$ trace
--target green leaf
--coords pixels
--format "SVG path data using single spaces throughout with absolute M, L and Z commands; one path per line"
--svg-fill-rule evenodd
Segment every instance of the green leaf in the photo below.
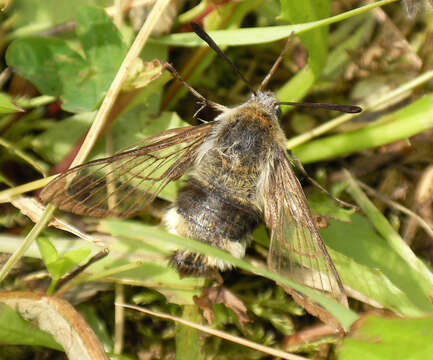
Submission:
M 174 249 L 177 247 L 215 257 L 228 262 L 238 267 L 265 277 L 275 281 L 304 294 L 314 301 L 321 305 L 326 309 L 346 328 L 357 318 L 356 314 L 334 301 L 305 286 L 301 285 L 274 273 L 259 267 L 255 267 L 244 260 L 235 257 L 220 249 L 193 239 L 189 239 L 173 235 L 155 227 L 143 225 L 136 222 L 128 221 L 102 220 L 98 230 L 108 232 L 117 237 L 122 237 L 131 241 L 140 242 L 149 248 L 157 246 L 161 243 L 165 243 L 168 248 Z
M 83 7 L 79 12 L 76 21 L 76 32 L 84 51 L 87 67 L 80 72 L 77 78 L 74 82 L 74 86 L 69 87 L 68 96 L 64 98 L 63 109 L 75 112 L 94 110 L 105 95 L 125 56 L 127 51 L 127 47 L 123 42 L 120 34 L 115 27 L 111 20 L 103 9 L 88 7 Z
M 0 183 L 2 183 L 6 185 L 8 186 L 6 187 L 14 187 L 14 184 L 2 174 L 0 172 Z M 1 224 L 1 220 L 0 222 Z
M 20 39 L 13 42 L 9 47 L 6 54 L 7 63 L 16 69 L 19 74 L 33 83 L 43 94 L 61 97 L 63 102 L 62 107 L 65 111 L 76 112 L 81 112 L 94 110 L 103 98 L 117 71 L 126 53 L 126 47 L 123 43 L 120 35 L 103 9 L 84 7 L 79 11 L 76 21 L 76 29 L 84 54 L 84 58 L 69 47 L 66 41 L 52 38 L 36 38 Z
M 10 45 L 6 53 L 6 60 L 8 65 L 13 67 L 20 75 L 29 80 L 36 86 L 41 93 L 54 96 L 62 96 L 68 92 L 68 87 L 75 84 L 80 73 L 86 66 L 85 60 L 80 55 L 70 48 L 66 42 L 62 40 L 51 38 L 26 38 L 28 39 L 16 40 Z
M 154 238 L 145 238 L 150 241 L 137 240 L 120 236 L 115 236 L 106 244 L 110 255 L 93 264 L 86 270 L 86 274 L 94 274 L 83 276 L 77 282 L 97 280 L 103 278 L 108 281 L 133 284 L 154 289 L 166 296 L 167 301 L 179 304 L 194 304 L 193 297 L 199 296 L 204 283 L 203 278 L 194 278 L 190 277 L 180 278 L 178 273 L 168 263 L 169 256 L 177 248 L 171 244 Z M 59 238 L 51 240 L 60 254 L 67 251 L 81 248 L 85 246 L 90 247 L 93 253 L 102 250 L 98 246 L 90 244 L 86 240 Z M 110 234 L 117 234 L 126 230 L 127 235 L 137 231 L 141 231 L 141 228 L 134 228 L 135 223 L 126 223 L 126 229 L 122 222 L 103 220 L 102 224 L 98 225 L 99 231 Z M 13 253 L 22 242 L 24 238 L 17 236 L 0 236 L 1 251 Z M 39 250 L 35 247 L 31 247 L 25 252 L 25 256 L 41 258 Z M 158 231 L 165 233 L 162 229 Z
M 208 33 L 213 40 L 220 46 L 226 45 L 231 46 L 251 45 L 258 44 L 267 43 L 287 38 L 293 33 L 298 34 L 303 33 L 322 26 L 326 26 L 366 12 L 378 7 L 397 1 L 398 0 L 382 0 L 344 13 L 321 20 L 302 24 L 279 26 L 265 27 L 245 28 L 234 30 L 223 30 L 209 31 Z M 149 40 L 153 43 L 163 44 L 173 46 L 193 47 L 206 45 L 204 41 L 199 38 L 195 33 L 179 33 L 164 36 L 157 39 Z
M 173 113 L 164 112 L 159 114 L 160 95 L 163 86 L 170 77 L 167 75 L 163 75 L 150 83 L 144 88 L 140 92 L 118 116 L 114 124 L 111 129 L 112 139 L 112 152 L 119 151 L 139 142 L 147 137 L 155 134 L 168 128 L 184 126 L 188 124 L 182 121 Z M 94 112 L 80 113 L 55 123 L 43 133 L 35 137 L 32 142 L 32 148 L 41 156 L 53 163 L 57 163 L 67 156 L 73 147 L 85 133 L 94 117 Z M 101 141 L 97 143 L 89 158 L 94 159 L 109 156 L 105 142 L 105 137 L 101 137 Z M 153 68 L 149 71 L 153 72 Z
M 4 94 L 2 93 L 0 93 L 0 114 L 7 114 L 16 112 L 23 111 L 23 110 L 11 102 L 10 98 Z
M 263 319 L 266 319 L 270 321 L 274 327 L 284 335 L 287 336 L 293 335 L 295 332 L 295 328 L 291 318 L 290 317 L 288 309 L 289 305 L 288 302 L 290 301 L 286 296 L 282 302 L 283 303 L 282 310 L 267 306 L 268 304 L 260 298 L 262 295 L 261 293 L 254 302 L 252 300 L 250 304 L 247 304 L 249 310 L 253 312 L 257 316 Z M 274 302 L 274 306 L 276 301 L 277 300 L 273 299 L 269 302 Z
M 62 351 L 63 349 L 54 339 L 51 334 L 45 332 L 37 328 L 25 320 L 17 313 L 7 305 L 0 303 L 0 343 L 3 344 L 20 345 L 43 346 L 53 349 Z
M 210 13 L 205 19 L 204 24 L 203 24 L 207 32 L 211 29 L 226 27 L 229 29 L 238 28 L 247 14 L 257 9 L 257 8 L 264 0 L 251 0 L 238 3 L 229 2 L 220 8 L 218 13 L 214 12 Z M 209 66 L 217 55 L 214 51 L 203 51 L 197 50 L 185 66 L 183 70 L 189 73 L 188 83 L 192 86 L 197 85 L 205 79 L 203 75 L 204 70 L 209 67 Z M 187 91 L 184 87 L 179 89 L 169 103 L 167 108 L 171 109 L 174 105 Z M 196 41 L 199 37 L 194 33 L 190 33 L 190 40 Z M 225 52 L 225 46 L 221 46 L 221 50 Z M 233 31 L 232 36 L 238 36 Z M 152 38 L 148 40 L 152 42 Z M 196 60 L 200 58 L 200 62 Z
M 357 319 L 357 315 L 334 301 L 317 293 L 309 288 L 293 282 L 283 277 L 259 267 L 255 267 L 244 260 L 238 259 L 219 249 L 197 241 L 172 235 L 157 227 L 144 225 L 138 222 L 131 221 L 107 220 L 101 221 L 97 228 L 99 232 L 108 233 L 114 236 L 109 243 L 110 256 L 103 259 L 92 265 L 91 271 L 96 275 L 80 280 L 84 281 L 91 281 L 102 278 L 113 281 L 119 281 L 152 288 L 164 294 L 169 302 L 180 304 L 194 304 L 193 297 L 200 294 L 203 283 L 202 279 L 196 278 L 179 278 L 179 274 L 168 264 L 168 256 L 178 248 L 184 248 L 219 258 L 247 271 L 263 276 L 308 295 L 312 300 L 316 301 L 326 308 L 347 329 Z M 74 240 L 60 239 L 54 243 L 60 252 L 88 244 L 83 240 Z M 2 250 L 11 253 L 23 239 L 9 237 L 2 241 Z M 25 252 L 26 256 L 40 257 L 40 253 L 30 248 Z M 125 265 L 141 260 L 133 270 L 124 271 Z
M 400 257 L 375 230 L 366 217 L 345 209 L 338 207 L 333 200 L 323 194 L 317 192 L 307 200 L 313 213 L 330 216 L 343 220 L 343 222 L 330 219 L 328 227 L 319 230 L 339 275 L 350 296 L 378 307 L 384 307 L 404 316 L 420 316 L 432 313 L 433 309 L 425 292 L 419 285 L 424 282 L 424 278 L 411 268 L 404 257 Z M 269 242 L 265 227 L 259 227 L 254 234 L 254 239 L 267 248 Z
M 374 205 L 362 191 L 355 181 L 349 177 L 347 191 L 354 199 L 369 219 L 371 223 L 383 238 L 382 246 L 388 249 L 382 254 L 383 268 L 387 270 L 386 275 L 405 292 L 409 299 L 423 310 L 432 313 L 433 311 L 433 306 L 431 302 L 431 296 L 433 289 L 433 274 L 427 265 L 415 255 L 411 249 L 401 237 L 398 233 L 389 223 L 383 214 Z M 403 260 L 405 265 L 403 268 L 397 265 Z
M 321 194 L 316 194 L 313 201 L 308 201 L 314 213 L 330 216 L 344 220 L 344 222 L 330 220 L 328 227 L 319 230 L 333 262 L 344 285 L 350 296 L 378 307 L 384 307 L 404 316 L 420 316 L 432 313 L 433 309 L 425 292 L 419 286 L 425 280 L 418 273 L 410 269 L 408 263 L 395 252 L 375 230 L 367 218 L 358 214 L 353 214 L 353 210 L 342 209 L 335 205 L 334 200 L 325 197 Z M 254 234 L 254 240 L 267 247 L 269 242 L 265 227 L 260 227 Z
M 31 143 L 34 151 L 44 158 L 52 163 L 56 164 L 62 160 L 71 150 L 78 141 L 85 133 L 94 117 L 96 113 L 92 112 L 83 112 L 85 113 L 80 113 L 55 123 L 48 129 L 41 134 L 34 137 Z
M 121 38 L 120 34 L 104 10 L 99 8 L 85 6 L 78 11 L 76 19 L 76 33 L 80 41 L 88 62 L 91 66 L 95 67 L 91 70 L 96 70 L 101 73 L 105 71 L 117 71 L 127 49 Z
M 351 216 L 355 211 L 352 209 L 346 209 L 340 206 L 331 198 L 327 195 L 322 193 L 317 190 L 308 198 L 308 204 L 310 208 L 312 213 L 324 216 L 332 217 L 333 219 L 337 219 L 341 221 L 350 221 Z
M 64 254 L 54 261 L 46 264 L 48 270 L 52 276 L 55 281 L 60 278 L 74 268 L 90 254 L 91 250 L 87 248 L 79 248 L 81 249 L 72 250 Z
M 39 237 L 36 239 L 39 250 L 46 265 L 55 262 L 58 258 L 58 254 L 56 249 L 54 246 L 47 237 Z
M 59 256 L 57 251 L 55 247 L 48 238 L 44 237 L 37 237 L 37 243 L 44 262 L 54 281 L 58 280 L 60 278 L 76 266 L 89 255 L 91 251 L 89 248 L 85 248 L 75 249 L 64 253 L 63 255 Z
M 358 214 L 354 214 L 351 218 L 351 223 L 332 221 L 326 229 L 321 229 L 320 232 L 327 246 L 332 259 L 345 286 L 347 286 L 366 297 L 373 300 L 378 304 L 405 316 L 418 316 L 428 313 L 433 313 L 433 307 L 421 286 L 424 280 L 420 275 L 409 266 L 405 259 L 400 257 L 375 230 L 366 218 Z
M 433 128 L 433 94 L 429 94 L 421 98 L 404 108 L 384 116 L 379 119 L 373 124 L 358 130 L 336 135 L 326 137 L 316 140 L 310 141 L 294 148 L 293 152 L 298 159 L 303 163 L 308 163 L 333 158 L 362 150 L 376 147 L 394 142 L 398 140 L 405 139 L 429 129 Z
M 201 360 L 201 349 L 204 344 L 204 341 L 199 331 L 190 327 L 177 323 L 175 324 L 176 343 L 176 360 Z M 199 308 L 195 305 L 185 305 L 183 308 L 182 319 L 196 323 L 199 323 L 203 320 Z
M 113 340 L 107 328 L 107 326 L 101 314 L 96 311 L 97 304 L 93 303 L 92 304 L 84 303 L 77 306 L 80 313 L 84 318 L 86 322 L 92 329 L 97 337 L 101 342 L 106 350 L 107 351 L 112 351 L 114 347 Z
M 322 77 L 329 79 L 335 79 L 346 70 L 346 65 L 351 59 L 349 55 L 351 51 L 355 51 L 361 47 L 371 36 L 376 24 L 376 19 L 372 16 L 362 16 L 362 23 L 358 23 L 357 27 L 353 31 L 349 37 L 343 41 L 329 54 L 327 62 L 322 72 Z
M 39 0 L 18 0 L 13 3 L 14 15 L 14 20 L 11 24 L 15 30 L 9 37 L 15 38 L 17 37 L 28 36 L 37 32 L 54 27 L 54 26 L 65 23 L 74 19 L 78 11 L 84 6 L 94 5 L 104 8 L 113 4 L 108 0 L 78 0 L 70 1 L 48 0 L 41 1 Z
M 389 319 L 382 318 L 370 315 L 360 320 L 356 327 L 350 335 L 346 337 L 338 350 L 338 360 L 391 360 L 400 359 L 421 360 L 430 359 L 433 353 L 433 317 L 418 319 L 401 319 L 397 318 Z
M 172 244 L 162 241 L 155 237 L 150 237 L 146 236 L 133 239 L 125 235 L 142 230 L 139 223 L 107 220 L 102 220 L 98 227 L 99 231 L 111 234 L 115 237 L 109 241 L 109 246 L 110 256 L 103 259 L 92 265 L 92 270 L 96 277 L 103 276 L 109 276 L 113 281 L 131 282 L 137 285 L 153 288 L 166 296 L 167 301 L 179 304 L 194 304 L 193 297 L 199 296 L 203 285 L 203 279 L 190 277 L 180 278 L 176 270 L 169 266 L 168 262 L 169 256 L 177 249 Z M 119 272 L 116 268 L 120 269 L 124 266 L 136 261 L 140 260 L 140 265 L 131 270 Z M 157 233 L 160 234 L 166 232 L 160 229 Z
M 299 100 L 304 96 L 318 78 L 326 62 L 328 47 L 328 26 L 316 28 L 306 33 L 301 34 L 300 37 L 308 52 L 308 61 L 305 67 L 300 71 L 288 82 L 280 88 L 277 94 L 277 98 L 282 99 L 289 99 L 293 101 Z M 330 13 L 330 0 L 324 0 L 320 1 L 314 0 L 295 1 L 285 0 L 281 0 L 282 16 L 285 20 L 293 24 L 300 24 L 322 19 L 328 17 Z M 287 106 L 282 111 L 288 111 Z

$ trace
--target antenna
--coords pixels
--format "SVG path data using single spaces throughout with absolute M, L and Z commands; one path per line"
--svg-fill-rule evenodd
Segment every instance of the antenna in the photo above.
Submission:
M 331 110 L 333 110 L 346 113 L 358 113 L 362 112 L 362 108 L 358 106 L 348 105 L 331 104 L 325 103 L 319 103 L 299 102 L 278 102 L 279 105 L 289 105 L 299 107 L 320 108 Z
M 231 61 L 223 52 L 218 46 L 212 38 L 195 22 L 191 22 L 190 24 L 194 32 L 203 40 L 223 59 L 228 63 L 233 70 L 241 79 L 248 87 L 253 94 L 256 94 L 256 90 L 252 86 L 245 78 L 238 69 Z
M 166 62 L 161 62 L 162 66 L 170 72 L 174 78 L 181 82 L 190 93 L 199 99 L 199 102 L 203 105 L 197 111 L 194 115 L 195 119 L 197 115 L 206 105 L 212 106 L 211 107 L 222 112 L 227 110 L 227 108 L 226 107 L 222 105 L 207 99 L 196 90 L 187 83 L 175 69 L 171 64 Z
M 280 54 L 274 63 L 270 70 L 261 83 L 258 89 L 258 91 L 260 91 L 267 86 L 268 83 L 270 79 L 278 68 L 283 59 L 283 58 L 285 54 L 288 50 L 289 46 L 292 41 L 294 37 L 294 32 L 292 32 L 288 38 L 284 47 Z
M 275 72 L 282 61 L 284 56 L 287 51 L 294 36 L 293 31 L 290 36 L 289 36 L 283 49 L 268 73 L 263 80 L 256 92 L 253 87 L 245 78 L 231 61 L 223 52 L 209 35 L 195 22 L 191 22 L 190 24 L 194 32 L 212 48 L 221 58 L 225 60 L 239 77 L 248 87 L 253 94 L 256 95 L 257 91 L 261 91 L 268 83 L 270 79 Z M 361 107 L 348 105 L 338 105 L 322 103 L 294 102 L 279 102 L 278 105 L 289 105 L 301 107 L 321 108 L 348 113 L 358 113 L 362 111 Z M 193 92 L 188 86 L 186 87 L 192 92 Z M 201 98 L 201 95 L 195 95 L 200 98 Z M 173 73 L 174 70 L 168 69 Z
M 341 105 L 322 103 L 296 102 L 278 102 L 279 105 L 290 105 L 300 107 L 318 108 L 322 108 L 330 110 L 334 110 L 346 113 L 359 113 L 363 109 L 357 106 L 347 105 Z M 279 66 L 282 61 L 285 54 L 288 50 L 289 46 L 295 36 L 293 31 L 288 38 L 284 47 L 280 54 L 276 60 L 268 73 L 263 80 L 258 89 L 258 91 L 262 91 L 262 89 L 266 87 L 271 77 L 275 73 Z

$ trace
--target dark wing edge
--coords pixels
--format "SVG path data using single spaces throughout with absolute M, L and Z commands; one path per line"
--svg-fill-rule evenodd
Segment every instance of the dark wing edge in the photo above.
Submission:
M 41 190 L 40 197 L 42 202 L 54 204 L 63 210 L 77 214 L 98 217 L 112 216 L 121 217 L 128 217 L 142 210 L 151 203 L 168 183 L 181 177 L 194 163 L 197 153 L 197 149 L 203 142 L 214 125 L 210 123 L 201 125 L 167 130 L 144 140 L 141 147 L 135 146 L 131 149 L 106 158 L 95 160 L 68 170 L 62 173 Z
M 260 190 L 264 205 L 264 217 L 266 225 L 271 232 L 270 247 L 268 258 L 268 265 L 272 270 L 297 282 L 318 290 L 329 295 L 348 308 L 347 298 L 344 291 L 343 285 L 321 237 L 315 226 L 310 210 L 301 186 L 295 175 L 285 149 L 280 148 L 276 152 L 275 157 L 265 170 L 264 181 Z

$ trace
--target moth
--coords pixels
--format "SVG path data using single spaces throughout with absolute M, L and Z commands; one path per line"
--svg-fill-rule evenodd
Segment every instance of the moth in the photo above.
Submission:
M 281 60 L 287 45 L 258 89 L 254 90 L 208 35 L 197 24 L 192 24 L 194 31 L 228 62 L 251 89 L 252 93 L 244 103 L 230 108 L 207 100 L 184 82 L 171 65 L 166 64 L 166 68 L 198 97 L 203 106 L 208 105 L 221 112 L 214 120 L 200 125 L 168 130 L 148 138 L 141 144 L 109 157 L 89 162 L 66 171 L 58 176 L 42 190 L 40 196 L 44 203 L 53 203 L 63 210 L 78 214 L 101 217 L 111 216 L 128 217 L 143 209 L 156 198 L 164 186 L 187 173 L 188 179 L 179 192 L 175 202 L 165 215 L 163 222 L 169 232 L 198 240 L 220 248 L 239 258 L 245 256 L 245 249 L 252 240 L 252 232 L 263 221 L 270 232 L 270 247 L 268 261 L 270 268 L 296 281 L 328 293 L 343 304 L 347 304 L 342 283 L 315 224 L 300 184 L 294 172 L 285 146 L 286 138 L 279 124 L 280 106 L 284 104 L 294 104 L 298 106 L 316 106 L 350 112 L 359 112 L 359 107 L 325 104 L 279 102 L 273 93 L 263 90 Z M 170 262 L 182 275 L 205 276 L 231 268 L 230 264 L 218 259 L 184 250 L 177 250 L 172 256 Z

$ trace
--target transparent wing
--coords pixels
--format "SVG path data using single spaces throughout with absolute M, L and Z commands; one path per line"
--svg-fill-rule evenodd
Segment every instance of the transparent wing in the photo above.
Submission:
M 316 228 L 304 194 L 299 182 L 294 173 L 286 153 L 284 149 L 280 149 L 272 167 L 267 174 L 266 189 L 263 190 L 264 198 L 264 211 L 265 223 L 271 231 L 271 239 L 268 263 L 273 270 L 295 281 L 327 293 L 347 307 L 347 302 L 342 283 L 328 253 L 321 237 Z
M 402 3 L 404 8 L 408 15 L 408 17 L 413 18 L 417 13 L 419 9 L 421 0 L 403 0 Z
M 194 162 L 197 147 L 203 142 L 213 125 L 209 123 L 197 126 L 168 130 L 147 139 L 139 147 L 135 147 L 110 157 L 97 160 L 75 167 L 61 174 L 46 186 L 41 192 L 40 197 L 44 203 L 53 203 L 63 210 L 78 214 L 100 217 L 109 216 L 127 217 L 143 209 L 154 199 L 166 184 L 181 177 Z

